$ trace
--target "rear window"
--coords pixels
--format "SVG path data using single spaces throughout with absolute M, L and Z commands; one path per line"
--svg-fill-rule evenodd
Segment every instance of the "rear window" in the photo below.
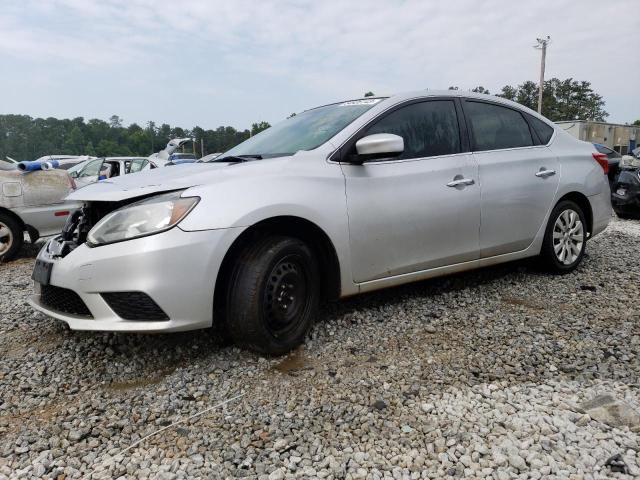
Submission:
M 528 115 L 529 122 L 539 138 L 542 144 L 545 145 L 549 142 L 553 134 L 554 130 L 553 128 L 544 122 L 535 117 Z
M 532 146 L 533 142 L 528 125 L 524 118 L 518 111 L 497 105 L 482 102 L 466 101 L 465 106 L 465 112 L 470 122 L 473 134 L 475 151 L 481 151 Z
M 606 154 L 609 159 L 616 158 L 620 158 L 621 156 L 619 153 L 603 145 L 599 144 L 594 144 L 595 147 L 599 153 L 601 153 Z

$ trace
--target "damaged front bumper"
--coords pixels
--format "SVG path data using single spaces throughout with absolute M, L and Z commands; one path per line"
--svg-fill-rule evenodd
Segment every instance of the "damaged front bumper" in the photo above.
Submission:
M 235 229 L 224 229 L 188 232 L 175 227 L 165 232 L 150 236 L 92 248 L 83 243 L 61 257 L 65 242 L 59 237 L 49 240 L 38 254 L 37 261 L 50 266 L 46 276 L 36 275 L 36 293 L 27 300 L 35 309 L 65 322 L 74 330 L 89 330 L 143 332 L 169 332 L 211 327 L 213 318 L 213 300 L 216 277 L 224 255 L 236 236 Z

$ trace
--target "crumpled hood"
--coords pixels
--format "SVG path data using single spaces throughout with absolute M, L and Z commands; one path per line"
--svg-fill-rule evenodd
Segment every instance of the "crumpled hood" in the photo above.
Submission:
M 92 201 L 120 201 L 160 192 L 183 189 L 211 182 L 225 170 L 233 170 L 242 165 L 225 163 L 218 163 L 202 164 L 194 163 L 158 168 L 148 171 L 123 175 L 112 179 L 104 180 L 80 188 L 67 196 L 67 200 Z

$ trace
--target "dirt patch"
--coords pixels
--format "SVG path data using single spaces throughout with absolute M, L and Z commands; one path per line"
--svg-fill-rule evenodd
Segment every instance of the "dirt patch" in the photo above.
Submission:
M 155 385 L 161 383 L 166 377 L 174 372 L 176 368 L 172 368 L 163 370 L 142 378 L 138 378 L 121 381 L 113 381 L 109 384 L 105 386 L 105 390 L 115 392 L 119 392 Z
M 516 306 L 521 306 L 529 309 L 536 310 L 547 310 L 547 307 L 533 300 L 525 298 L 519 297 L 507 296 L 503 296 L 501 299 L 502 303 L 509 305 Z
M 301 347 L 291 353 L 273 367 L 273 370 L 286 374 L 292 374 L 296 372 L 313 368 L 310 359 L 305 355 L 304 348 Z
M 34 349 L 40 353 L 45 353 L 54 350 L 62 345 L 63 339 L 58 332 L 48 332 L 37 336 L 37 332 L 32 331 L 24 332 L 26 331 L 15 330 L 6 334 L 6 342 L 2 342 L 6 349 L 5 358 L 18 358 L 23 357 L 30 349 Z

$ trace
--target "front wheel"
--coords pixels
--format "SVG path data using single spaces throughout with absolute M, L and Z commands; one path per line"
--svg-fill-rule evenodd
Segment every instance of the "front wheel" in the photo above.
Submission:
M 541 256 L 548 270 L 553 273 L 560 274 L 571 273 L 580 263 L 584 255 L 587 236 L 587 226 L 582 208 L 572 201 L 566 200 L 558 203 L 551 213 L 545 234 L 541 252 Z
M 320 285 L 318 264 L 312 250 L 303 242 L 295 238 L 276 236 L 267 236 L 248 246 L 240 255 L 227 285 L 226 314 L 225 322 L 227 330 L 235 343 L 246 348 L 270 355 L 281 355 L 288 352 L 302 343 L 313 323 L 318 309 Z
M 19 224 L 10 216 L 0 212 L 0 261 L 4 261 L 11 260 L 19 252 L 24 240 L 23 232 Z

